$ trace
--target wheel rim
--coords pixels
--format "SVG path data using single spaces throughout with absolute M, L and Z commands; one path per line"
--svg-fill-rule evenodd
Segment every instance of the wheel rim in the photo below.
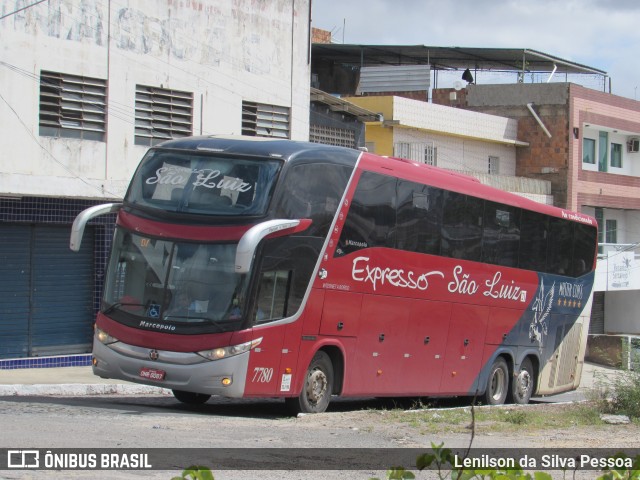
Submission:
M 526 370 L 521 370 L 516 380 L 516 387 L 517 393 L 520 398 L 525 398 L 528 394 L 531 387 L 531 377 L 530 373 Z
M 328 383 L 326 374 L 320 370 L 315 370 L 309 374 L 306 391 L 307 398 L 310 404 L 315 405 L 322 401 L 326 393 Z
M 505 373 L 500 367 L 494 370 L 492 376 L 490 390 L 491 398 L 495 401 L 501 400 L 504 394 L 505 384 Z

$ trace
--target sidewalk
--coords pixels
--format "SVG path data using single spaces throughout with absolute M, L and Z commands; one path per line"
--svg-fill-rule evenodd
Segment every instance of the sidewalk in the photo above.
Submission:
M 79 367 L 38 368 L 24 368 L 5 370 L 0 370 L 0 396 L 58 395 L 92 395 L 115 394 L 166 394 L 171 392 L 162 388 L 136 384 L 120 380 L 104 379 L 94 375 L 90 366 L 81 366 Z
M 4 370 L 0 370 L 0 396 L 57 395 L 72 395 L 135 394 L 169 394 L 169 390 L 161 388 L 136 384 L 120 380 L 104 379 L 94 375 L 90 366 L 75 367 L 43 368 L 23 368 Z M 613 368 L 585 362 L 582 374 L 581 383 L 578 391 L 584 391 L 611 380 L 612 376 L 617 374 L 619 370 Z

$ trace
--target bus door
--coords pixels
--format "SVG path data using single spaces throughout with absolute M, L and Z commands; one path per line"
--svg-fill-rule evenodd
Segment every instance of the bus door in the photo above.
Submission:
M 483 354 L 489 313 L 490 308 L 476 305 L 452 304 L 451 317 L 440 390 L 442 394 L 458 394 L 473 393 L 477 387 L 474 382 L 482 367 Z

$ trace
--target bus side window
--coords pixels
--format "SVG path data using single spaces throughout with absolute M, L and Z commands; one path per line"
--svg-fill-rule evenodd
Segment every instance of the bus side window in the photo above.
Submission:
M 442 212 L 442 203 L 443 193 L 441 189 L 402 180 L 398 182 L 398 197 L 397 230 L 396 234 L 397 248 L 404 250 L 421 253 L 439 255 L 440 247 Z
M 571 266 L 573 254 L 573 222 L 569 222 L 558 218 L 552 218 L 550 221 L 550 238 L 548 245 L 547 266 L 546 271 L 552 273 L 563 275 L 571 275 Z
M 256 314 L 256 323 L 262 323 L 283 318 L 287 316 L 289 292 L 292 275 L 292 271 L 282 270 L 263 272 L 260 281 L 258 292 Z
M 549 221 L 548 217 L 539 213 L 526 210 L 522 210 L 519 262 L 519 268 L 545 272 L 547 261 L 547 245 L 549 237 Z
M 592 269 L 597 246 L 597 229 L 589 225 L 575 224 L 574 229 L 574 234 L 573 275 L 577 277 L 586 273 Z
M 371 172 L 364 172 L 361 177 L 355 193 L 336 249 L 335 256 L 342 256 L 364 248 L 381 247 L 395 248 L 396 204 L 396 179 L 391 177 Z
M 482 250 L 482 228 L 484 200 L 451 191 L 446 191 L 444 197 L 442 228 L 442 237 L 441 254 L 448 257 L 474 261 L 480 261 Z
M 486 201 L 485 208 L 484 224 L 482 246 L 482 261 L 489 264 L 513 267 L 517 267 L 518 263 L 518 259 L 520 238 L 520 209 L 510 206 Z

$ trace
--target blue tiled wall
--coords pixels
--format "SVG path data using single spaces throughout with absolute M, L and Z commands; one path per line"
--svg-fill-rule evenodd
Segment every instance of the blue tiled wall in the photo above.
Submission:
M 53 368 L 62 367 L 85 366 L 91 365 L 91 354 L 83 354 L 81 355 L 58 356 L 52 357 L 43 357 L 0 360 L 0 370 L 18 369 L 25 368 Z

